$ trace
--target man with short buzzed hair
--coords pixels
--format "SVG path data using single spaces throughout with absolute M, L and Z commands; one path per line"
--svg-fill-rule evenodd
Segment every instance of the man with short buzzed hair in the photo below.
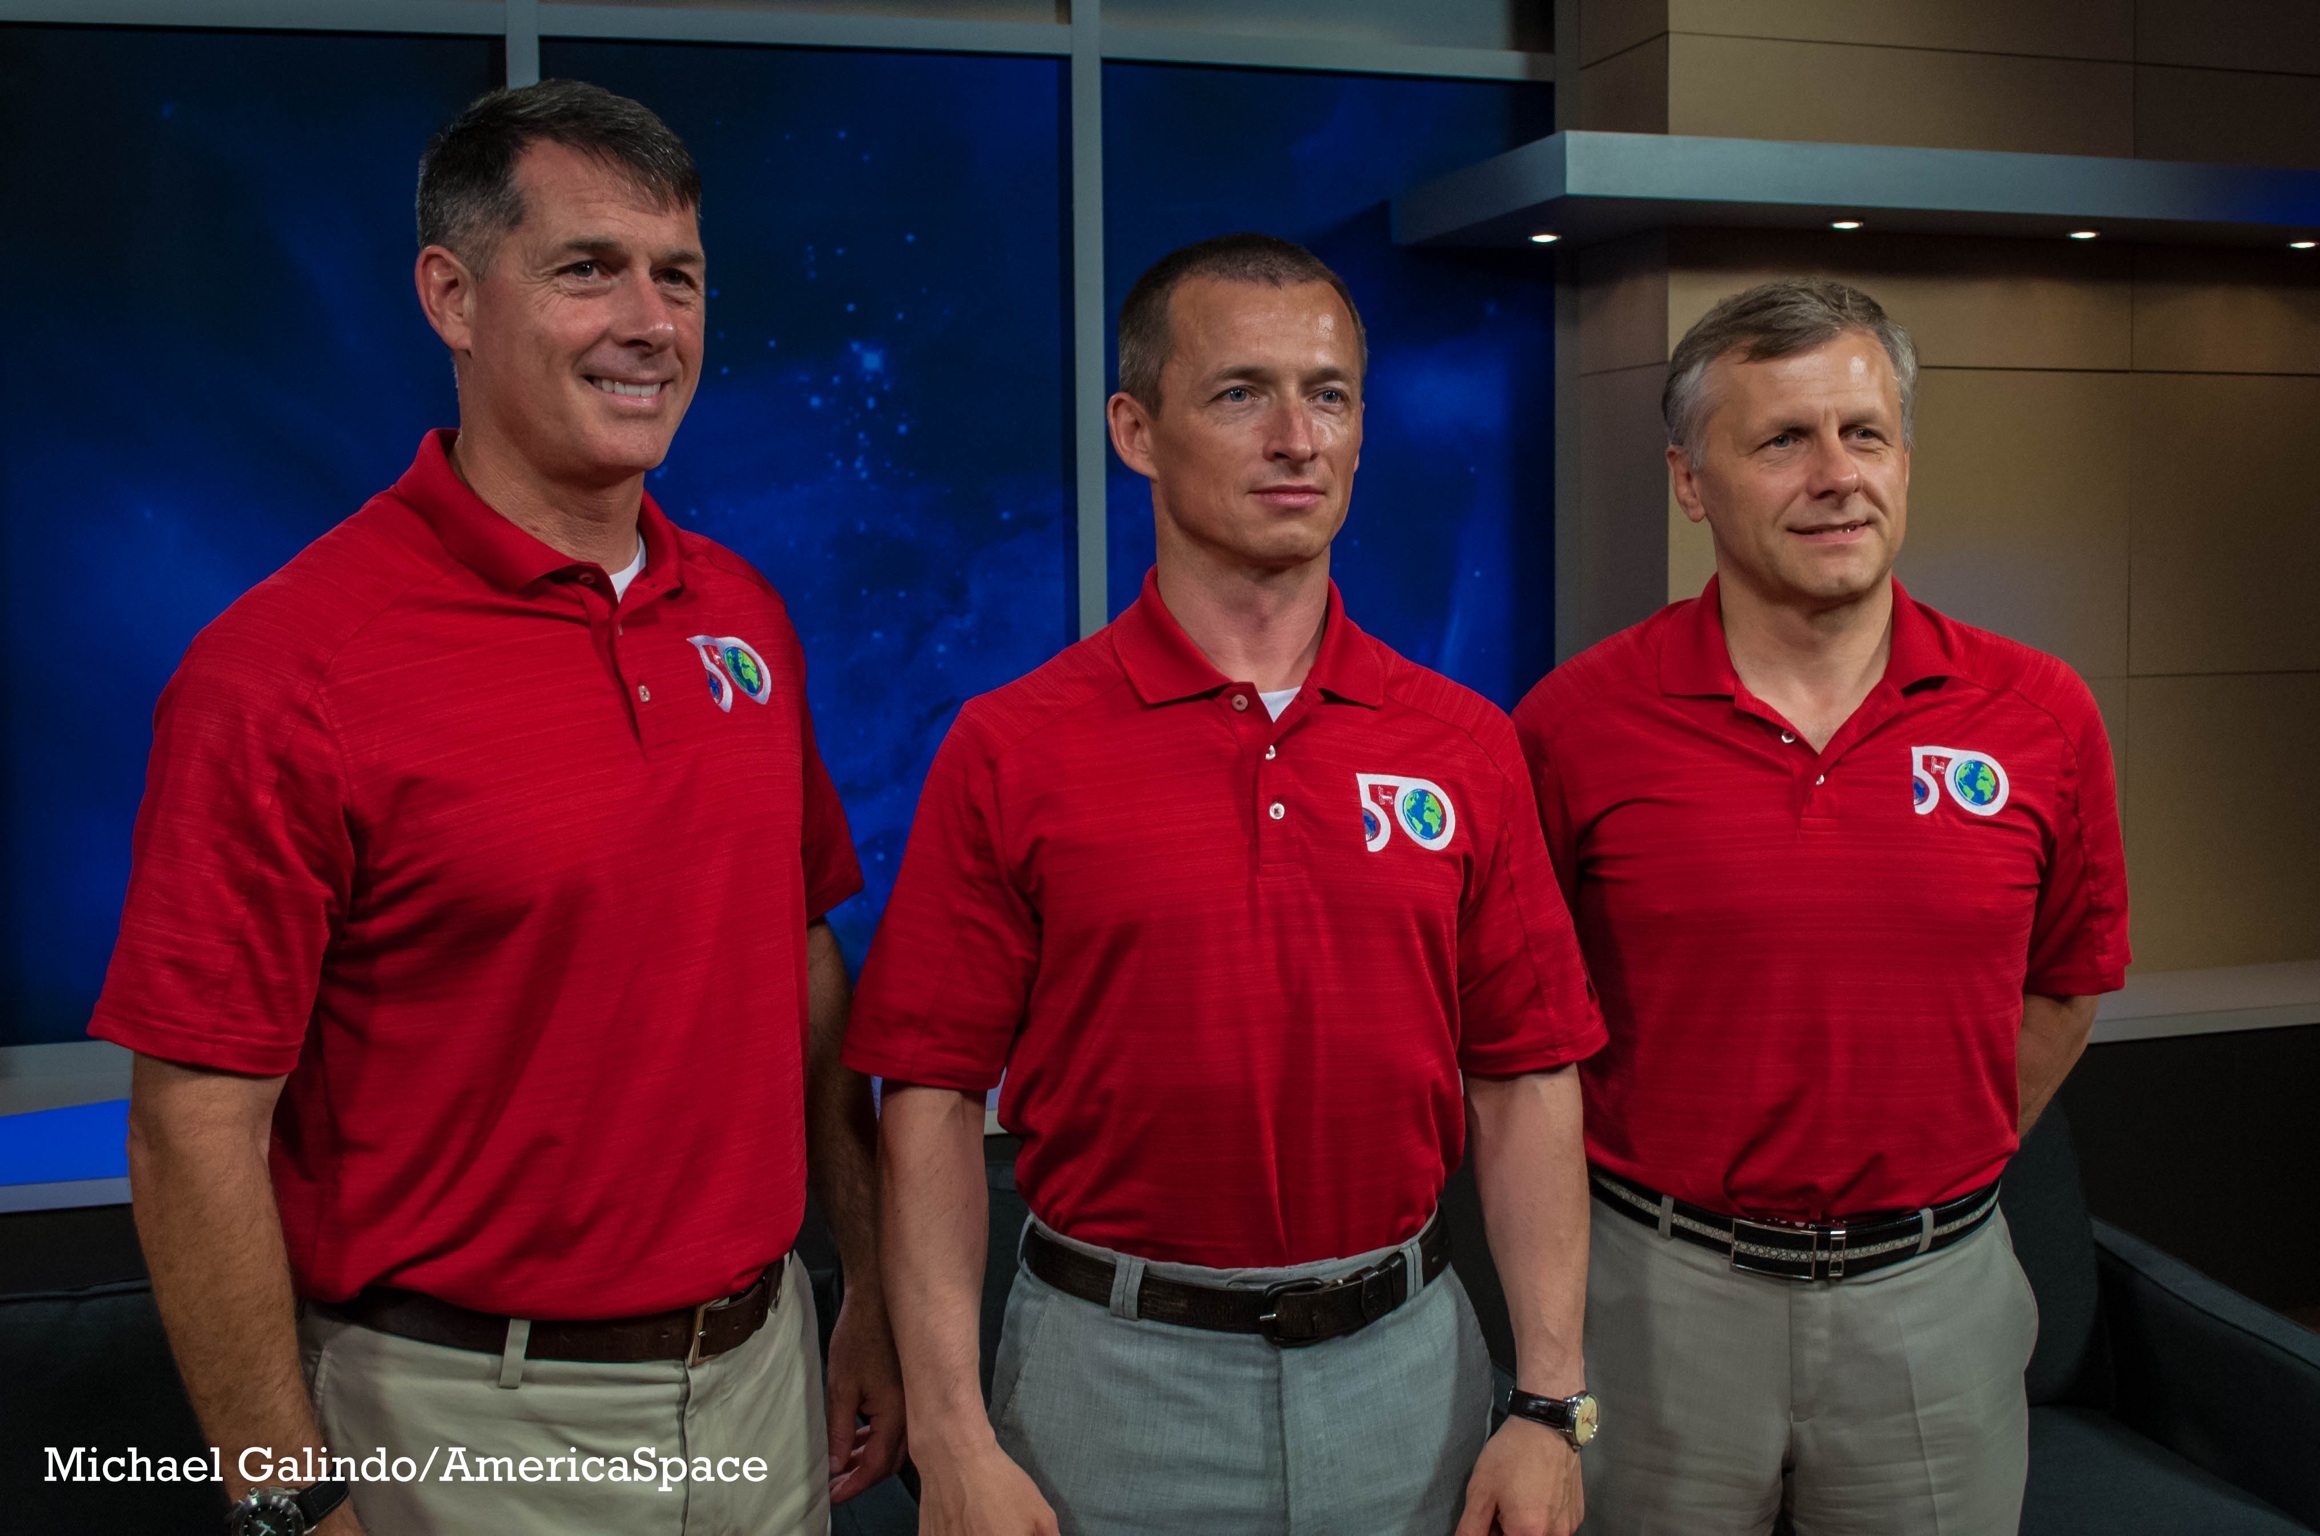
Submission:
M 967 704 L 938 754 L 864 980 L 845 1059 L 884 1078 L 885 1243 L 930 1536 L 1319 1533 L 1568 1536 L 1581 1514 L 1577 1448 L 1593 1430 L 1578 1353 L 1586 1223 L 1574 1062 L 1601 1039 L 1510 726 L 1487 701 L 1401 658 L 1354 626 L 1328 572 L 1360 452 L 1366 343 L 1346 286 L 1306 250 L 1259 234 L 1180 249 L 1142 276 L 1120 313 L 1121 388 L 1108 407 L 1116 451 L 1152 484 L 1158 563 L 1126 614 L 1026 678 Z M 1491 1368 L 1435 1211 L 1469 1129 L 1484 1208 L 1514 1319 L 1521 1414 L 1487 1443 Z M 1024 1234 L 987 1415 L 978 1390 L 977 1308 L 986 1232 L 982 1105 L 1004 1073 L 998 1118 L 1023 1140 L 1017 1183 L 1036 1218 Z
M 835 1059 L 848 1008 L 846 971 L 823 915 L 862 885 L 841 807 L 815 746 L 799 646 L 779 596 L 744 560 L 669 521 L 641 488 L 667 451 L 700 377 L 706 301 L 697 173 L 682 143 L 646 108 L 592 86 L 555 81 L 483 97 L 437 137 L 421 166 L 416 289 L 457 373 L 461 427 L 429 435 L 406 474 L 200 634 L 162 699 L 122 931 L 91 1032 L 134 1049 L 130 1175 L 156 1299 L 196 1410 L 222 1455 L 238 1532 L 467 1532 L 660 1536 L 824 1529 L 829 1504 L 887 1475 L 901 1458 L 901 1387 L 878 1288 L 869 1091 Z M 809 1160 L 849 1281 L 831 1345 L 827 1434 L 812 1295 L 791 1247 L 804 1210 Z M 346 1484 L 373 1455 L 418 1474 Z
M 1515 710 L 1551 851 L 1599 992 L 1611 1041 L 1582 1071 L 1594 1199 L 1587 1352 L 1591 1378 L 1621 1409 L 1619 1432 L 1588 1465 L 1589 1529 L 1610 1535 L 1757 1536 L 1786 1508 L 1800 1536 L 2013 1536 L 2028 1466 L 2024 1382 L 2038 1316 L 1995 1203 L 2007 1161 L 2086 1043 L 2097 994 L 2120 987 L 2128 960 L 2125 880 L 2109 742 L 2087 687 L 2065 664 L 1914 602 L 1891 574 L 1906 529 L 1916 355 L 1909 337 L 1867 294 L 1835 282 L 1794 278 L 1728 297 L 1673 352 L 1664 402 L 1675 498 L 1714 535 L 1717 573 L 1705 590 L 1556 668 Z

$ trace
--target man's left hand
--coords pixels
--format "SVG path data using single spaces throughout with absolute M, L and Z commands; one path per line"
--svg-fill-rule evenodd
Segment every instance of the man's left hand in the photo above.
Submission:
M 1560 1433 L 1524 1419 L 1509 1418 L 1485 1447 L 1468 1484 L 1464 1512 L 1455 1536 L 1573 1536 L 1583 1516 L 1584 1506 L 1579 1454 Z
M 831 1504 L 841 1504 L 894 1474 L 905 1451 L 905 1418 L 902 1379 L 895 1344 L 882 1304 L 850 1288 L 834 1325 L 828 1363 L 828 1438 Z

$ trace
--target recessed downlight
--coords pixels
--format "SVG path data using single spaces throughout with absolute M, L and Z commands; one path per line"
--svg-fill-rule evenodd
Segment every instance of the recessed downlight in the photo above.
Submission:
M 1852 231 L 1862 228 L 1862 221 L 1846 219 L 1833 221 L 1830 226 L 1833 230 L 1844 231 Z
M 1532 243 L 1545 244 L 1552 244 L 1560 239 L 1559 233 L 1549 232 L 1539 232 L 1532 234 L 1529 238 Z
M 2296 250 L 2309 250 L 2315 248 L 2315 245 L 2320 243 L 2310 239 L 2289 241 L 2289 248 Z
M 2081 241 L 2097 239 L 2100 231 L 2092 230 L 2077 230 L 2069 233 L 2068 238 Z

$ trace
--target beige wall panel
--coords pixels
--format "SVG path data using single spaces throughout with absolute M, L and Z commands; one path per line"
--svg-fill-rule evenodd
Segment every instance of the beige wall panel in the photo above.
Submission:
M 2151 248 L 2136 251 L 2134 293 L 2134 360 L 2141 370 L 2320 374 L 2320 251 Z
M 2132 675 L 2320 670 L 2320 519 L 2320 484 L 2311 451 L 2320 417 L 2320 378 L 2139 373 L 2133 379 L 2131 512 L 2133 533 L 2129 671 Z
M 1667 246 L 1664 234 L 1656 232 L 1587 249 L 1577 255 L 1580 321 L 1580 370 L 1589 373 L 1665 362 L 1669 352 Z
M 1668 131 L 1669 97 L 1669 40 L 1664 35 L 1582 69 L 1579 78 L 1580 126 L 1588 130 L 1663 133 Z
M 2122 63 L 1677 34 L 1670 38 L 1667 132 L 1686 134 L 2113 156 L 2132 155 L 2135 142 L 2133 66 Z
M 1668 32 L 1668 0 L 1556 0 L 1557 4 L 1579 6 L 1579 53 L 1582 66 L 1594 64 Z
M 2135 68 L 2133 154 L 2146 159 L 2320 168 L 2320 77 L 2282 74 L 2145 66 Z
M 1580 645 L 1589 645 L 1647 617 L 1665 602 L 1666 565 L 1664 436 L 1657 409 L 1665 368 L 1662 364 L 1583 377 L 1580 386 Z
M 2136 56 L 2141 62 L 2256 71 L 2320 74 L 2320 7 L 2307 0 L 2135 0 Z
M 2062 658 L 2086 676 L 2122 676 L 2128 671 L 2130 378 L 2122 374 L 1930 369 L 1920 376 L 1907 534 L 1897 571 L 1912 593 L 1957 618 Z
M 2002 5 L 1983 0 L 1727 0 L 1669 0 L 1667 30 L 1737 36 L 2124 61 L 2133 59 L 2135 0 L 2010 0 Z
M 2320 758 L 2320 672 L 2247 676 L 2134 679 L 2130 684 L 2128 852 L 2132 933 L 2138 970 L 2168 970 L 2320 958 L 2320 797 L 2312 792 L 2312 764 Z
M 1761 281 L 1789 274 L 1836 276 L 1868 291 L 1910 330 L 1925 366 L 2124 370 L 2133 359 L 2132 252 L 2127 247 L 2090 243 L 1877 236 L 1873 234 L 1752 232 L 1682 230 L 1670 238 L 1670 345 L 1721 297 Z
M 1665 498 L 1668 518 L 1667 601 L 1676 601 L 1698 596 L 1716 569 L 1713 537 L 1705 523 L 1694 523 L 1685 515 L 1671 491 Z

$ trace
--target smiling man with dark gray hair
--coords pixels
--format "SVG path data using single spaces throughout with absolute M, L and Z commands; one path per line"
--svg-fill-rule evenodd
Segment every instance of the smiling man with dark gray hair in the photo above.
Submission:
M 1663 402 L 1675 499 L 1714 539 L 1718 573 L 1704 591 L 1560 666 L 1515 711 L 1552 855 L 1598 990 L 1611 1042 L 1581 1067 L 1594 1204 L 1586 1350 L 1590 1383 L 1624 1411 L 1586 1473 L 1590 1532 L 1732 1536 L 1769 1531 L 1785 1504 L 1800 1534 L 2014 1533 L 2028 1460 L 2023 1378 L 2038 1320 L 1995 1202 L 2007 1159 L 2085 1045 L 2097 994 L 2120 987 L 2128 958 L 2125 885 L 2110 748 L 2087 686 L 2063 664 L 1910 599 L 1891 575 L 1906 526 L 1917 353 L 1907 334 L 1864 292 L 1827 280 L 1790 279 L 1728 297 L 1689 331 L 1673 354 Z
M 456 372 L 460 428 L 429 434 L 407 473 L 204 629 L 162 698 L 122 930 L 91 1031 L 135 1050 L 129 1158 L 136 1217 L 161 1315 L 203 1429 L 222 1449 L 236 1532 L 655 1536 L 823 1529 L 829 1504 L 885 1476 L 901 1458 L 900 1378 L 879 1295 L 869 1088 L 836 1060 L 848 1006 L 846 970 L 823 914 L 862 886 L 842 809 L 816 749 L 799 644 L 779 596 L 746 561 L 671 522 L 646 494 L 700 378 L 707 296 L 693 160 L 649 109 L 589 85 L 554 80 L 481 98 L 433 142 L 421 167 L 416 290 Z M 796 1256 L 809 1161 L 850 1281 L 830 1348 L 827 1434 L 813 1300 Z M 361 1465 L 400 1463 L 419 1475 L 348 1483 Z

